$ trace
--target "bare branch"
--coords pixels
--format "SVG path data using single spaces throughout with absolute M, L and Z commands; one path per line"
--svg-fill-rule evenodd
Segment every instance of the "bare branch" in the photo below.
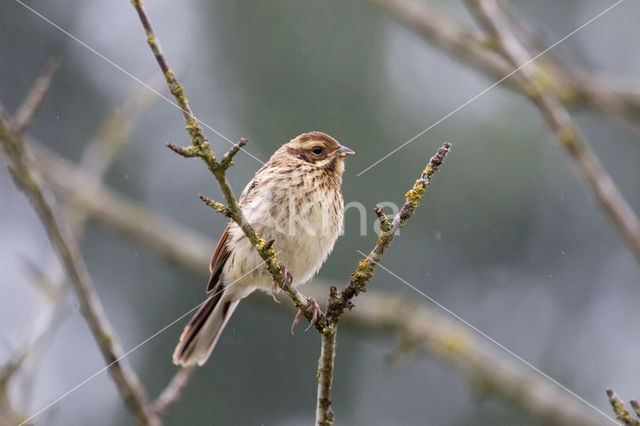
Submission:
M 22 379 L 21 386 L 25 402 L 32 390 L 34 367 L 41 358 L 57 327 L 64 317 L 64 303 L 67 288 L 64 271 L 54 257 L 48 266 L 43 266 L 42 262 L 35 264 L 25 258 L 25 264 L 33 279 L 29 282 L 37 285 L 38 290 L 44 294 L 44 305 L 39 311 L 32 330 L 19 351 L 15 352 L 10 362 L 6 364 L 25 368 L 15 368 L 12 373 L 20 373 Z M 86 145 L 80 160 L 81 167 L 91 170 L 98 183 L 114 160 L 120 150 L 128 141 L 132 127 L 141 110 L 149 106 L 155 99 L 150 96 L 148 91 L 136 88 L 126 97 L 124 102 L 105 117 L 95 134 Z M 75 240 L 80 241 L 87 218 L 86 211 L 71 197 L 60 214 L 66 218 L 69 232 Z M 92 192 L 92 187 L 88 181 L 79 186 L 86 192 Z M 29 358 L 29 369 L 23 362 Z M 5 384 L 11 378 L 6 376 Z M 14 360 L 20 360 L 19 364 Z
M 316 410 L 316 425 L 321 426 L 329 426 L 333 424 L 335 417 L 331 407 L 332 403 L 331 398 L 331 392 L 334 370 L 335 349 L 337 332 L 337 328 L 332 328 L 322 335 L 321 353 L 317 372 L 318 382 Z
M 634 256 L 640 263 L 640 222 L 620 191 L 573 121 L 568 111 L 562 105 L 555 96 L 537 84 L 538 78 L 532 69 L 525 65 L 518 73 L 524 81 L 522 90 L 540 112 L 556 139 L 569 155 L 594 197 L 607 213 L 622 235 Z M 508 21 L 494 0 L 470 0 L 468 2 L 480 20 L 495 39 L 500 51 L 513 67 L 517 68 L 529 61 L 528 52 L 510 32 Z
M 440 167 L 451 147 L 450 142 L 445 142 L 435 155 L 428 162 L 419 179 L 415 183 L 412 189 L 407 192 L 405 196 L 406 201 L 391 223 L 388 231 L 381 233 L 375 246 L 367 256 L 359 262 L 358 267 L 352 274 L 351 278 L 344 290 L 340 292 L 338 297 L 331 297 L 328 306 L 326 316 L 326 324 L 322 323 L 323 327 L 332 326 L 338 322 L 346 309 L 350 309 L 352 305 L 351 300 L 361 292 L 366 291 L 366 285 L 372 277 L 378 262 L 394 238 L 398 230 L 404 226 L 406 222 L 413 214 L 431 181 L 432 176 Z
M 225 199 L 227 212 L 239 226 L 258 253 L 265 262 L 265 266 L 273 278 L 291 299 L 294 305 L 311 321 L 314 316 L 314 311 L 303 295 L 290 285 L 284 274 L 286 268 L 278 261 L 275 248 L 271 246 L 267 247 L 267 242 L 259 236 L 248 222 L 238 204 L 235 196 L 226 176 L 226 170 L 230 166 L 232 157 L 247 143 L 247 139 L 241 139 L 225 156 L 222 162 L 218 162 L 216 156 L 206 139 L 200 125 L 188 105 L 183 86 L 178 81 L 175 74 L 170 68 L 167 61 L 162 52 L 158 39 L 153 30 L 141 0 L 133 0 L 132 3 L 137 12 L 147 36 L 148 43 L 166 79 L 167 84 L 183 113 L 186 123 L 186 128 L 192 143 L 190 147 L 180 147 L 170 144 L 169 148 L 181 155 L 187 157 L 198 157 L 205 163 L 217 182 Z
M 233 147 L 224 155 L 219 167 L 223 170 L 228 169 L 233 163 L 232 161 L 234 156 L 248 143 L 248 138 L 241 138 L 239 142 L 233 145 Z
M 502 57 L 496 54 L 492 41 L 478 34 L 431 3 L 417 0 L 372 0 L 405 26 L 415 32 L 436 47 L 471 65 L 492 80 L 499 80 L 512 73 L 513 67 Z M 630 131 L 636 136 L 640 136 L 640 125 L 638 119 L 640 108 L 640 91 L 635 86 L 614 81 L 609 77 L 602 77 L 568 65 L 547 52 L 537 60 L 538 64 L 528 65 L 536 70 L 535 74 L 539 76 L 538 83 L 542 84 L 566 106 L 579 106 L 585 104 L 603 112 Z M 505 81 L 513 90 L 522 91 L 521 86 L 517 82 L 519 75 L 515 74 Z M 542 48 L 540 40 L 536 38 L 536 48 L 539 54 L 549 47 Z
M 182 112 L 185 120 L 186 128 L 192 140 L 193 146 L 208 145 L 202 129 L 198 121 L 190 108 L 188 100 L 185 95 L 183 86 L 178 81 L 174 72 L 169 66 L 167 61 L 163 54 L 159 43 L 144 9 L 142 0 L 132 0 L 132 4 L 136 10 L 147 36 L 147 41 L 165 78 L 167 85 L 175 99 L 178 106 Z
M 626 410 L 624 406 L 624 402 L 621 400 L 619 398 L 612 389 L 608 389 L 606 392 L 613 410 L 617 418 L 620 422 L 626 426 L 640 426 L 640 420 L 633 418 L 629 411 Z
M 640 418 L 640 404 L 638 401 L 634 400 L 630 400 L 630 404 L 632 407 L 639 420 Z
M 199 194 L 199 198 L 208 206 L 212 208 L 219 213 L 231 219 L 235 218 L 234 217 L 232 212 L 220 202 L 217 202 L 202 194 Z M 269 248 L 274 244 L 270 244 L 268 248 Z
M 39 111 L 49 90 L 53 78 L 60 65 L 59 59 L 51 59 L 47 65 L 44 71 L 38 79 L 34 82 L 25 99 L 19 108 L 15 116 L 16 133 L 21 134 L 27 131 L 35 117 Z
M 160 418 L 164 415 L 168 409 L 176 403 L 181 396 L 183 391 L 196 369 L 193 365 L 189 367 L 180 368 L 169 383 L 152 404 L 152 409 Z
M 21 133 L 3 116 L 0 120 L 0 142 L 10 164 L 10 172 L 17 186 L 27 195 L 40 219 L 55 250 L 68 275 L 79 302 L 80 309 L 92 332 L 106 362 L 110 366 L 109 371 L 129 409 L 141 424 L 153 425 L 158 423 L 156 416 L 147 409 L 147 397 L 137 376 L 126 360 L 120 359 L 122 352 L 112 327 L 106 316 L 100 300 L 97 296 L 86 267 L 73 238 L 65 234 L 59 224 L 59 220 L 45 197 L 39 183 L 32 172 L 31 167 L 26 161 L 24 142 Z
M 431 181 L 432 176 L 442 164 L 451 147 L 450 143 L 446 142 L 430 160 L 411 190 L 407 192 L 405 196 L 406 200 L 400 211 L 390 223 L 379 206 L 375 210 L 381 220 L 383 229 L 374 248 L 367 257 L 359 262 L 358 267 L 352 274 L 351 279 L 344 289 L 339 293 L 335 287 L 330 287 L 330 295 L 326 313 L 317 322 L 317 327 L 322 335 L 322 347 L 318 370 L 318 386 L 316 410 L 316 425 L 325 426 L 333 423 L 334 415 L 331 409 L 331 387 L 333 377 L 337 326 L 345 310 L 350 310 L 354 306 L 352 301 L 360 292 L 364 292 L 381 257 L 389 246 L 397 232 L 413 214 Z

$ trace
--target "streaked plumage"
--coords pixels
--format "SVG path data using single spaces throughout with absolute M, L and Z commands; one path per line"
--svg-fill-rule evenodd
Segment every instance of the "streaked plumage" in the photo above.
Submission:
M 249 222 L 260 236 L 267 240 L 274 240 L 279 259 L 286 265 L 292 276 L 292 285 L 297 286 L 306 282 L 315 275 L 333 248 L 342 225 L 344 207 L 341 192 L 342 174 L 344 170 L 344 157 L 353 154 L 352 150 L 342 146 L 333 138 L 321 132 L 309 132 L 295 138 L 277 150 L 244 189 L 239 200 L 239 204 Z M 268 291 L 272 288 L 272 277 L 263 267 L 264 263 L 236 223 L 230 222 L 223 233 L 213 253 L 211 264 L 211 274 L 207 290 L 208 297 L 183 332 L 173 355 L 173 362 L 180 365 L 201 365 L 207 360 L 223 329 L 240 300 L 257 289 Z

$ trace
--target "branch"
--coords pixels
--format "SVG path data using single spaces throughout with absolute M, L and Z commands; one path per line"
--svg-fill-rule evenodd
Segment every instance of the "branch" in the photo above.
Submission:
M 34 82 L 25 99 L 15 115 L 15 120 L 16 132 L 19 134 L 24 134 L 30 126 L 35 117 L 39 111 L 49 90 L 52 80 L 60 65 L 60 61 L 56 59 L 51 59 L 40 77 Z
M 619 399 L 619 398 L 612 389 L 608 389 L 606 392 L 610 403 L 615 414 L 617 419 L 626 426 L 640 426 L 640 406 L 637 401 L 631 401 L 630 403 L 632 406 L 638 419 L 636 419 L 625 409 L 623 401 Z
M 38 289 L 43 294 L 46 304 L 40 309 L 32 330 L 20 349 L 16 351 L 0 372 L 0 382 L 7 384 L 15 373 L 21 372 L 23 380 L 22 392 L 27 395 L 32 391 L 31 386 L 36 363 L 41 360 L 46 346 L 53 336 L 58 325 L 62 323 L 65 297 L 67 288 L 65 273 L 55 257 L 48 262 L 36 264 L 25 259 L 26 267 Z M 150 92 L 138 87 L 127 95 L 124 102 L 105 117 L 95 134 L 87 143 L 80 160 L 80 167 L 91 171 L 98 185 L 121 149 L 128 141 L 132 127 L 141 111 L 152 103 L 156 99 L 151 97 Z M 80 243 L 88 216 L 82 206 L 71 196 L 62 210 L 61 216 L 66 217 L 70 236 Z M 92 192 L 92 186 L 83 182 L 77 186 L 87 192 Z M 25 362 L 28 358 L 31 369 L 27 371 Z M 26 104 L 34 103 L 26 100 Z
M 529 66 L 521 68 L 518 73 L 524 82 L 522 90 L 540 112 L 554 136 L 569 155 L 593 195 L 607 213 L 619 230 L 637 261 L 640 262 L 640 222 L 620 191 L 571 118 L 569 113 L 556 97 L 537 83 L 539 78 Z M 467 0 L 478 18 L 495 40 L 499 50 L 515 69 L 530 60 L 528 52 L 510 32 L 508 21 L 494 0 Z
M 451 147 L 450 142 L 446 142 L 429 161 L 419 178 L 405 196 L 405 202 L 400 210 L 391 223 L 387 225 L 388 221 L 379 207 L 375 210 L 382 223 L 381 227 L 382 231 L 375 246 L 367 256 L 359 262 L 358 267 L 352 274 L 350 280 L 345 289 L 331 297 L 326 315 L 326 326 L 334 325 L 339 321 L 345 310 L 353 307 L 352 299 L 362 292 L 366 291 L 366 286 L 369 280 L 373 277 L 373 273 L 380 259 L 391 243 L 398 231 L 413 214 L 430 183 L 432 177 L 442 164 Z
M 448 364 L 476 385 L 475 391 L 487 391 L 521 409 L 532 417 L 546 419 L 551 424 L 562 426 L 594 426 L 603 424 L 602 418 L 594 412 L 587 410 L 579 402 L 559 388 L 535 375 L 509 360 L 496 348 L 470 334 L 457 323 L 427 307 L 390 293 L 379 291 L 369 291 L 359 299 L 358 308 L 342 318 L 344 325 L 364 332 L 388 336 L 404 336 L 434 356 Z M 92 218 L 132 241 L 190 272 L 201 274 L 208 269 L 209 261 L 208 250 L 215 245 L 215 241 L 109 188 L 103 184 L 93 185 L 91 175 L 70 165 L 56 154 L 34 144 L 35 157 L 44 176 L 56 192 L 67 197 L 76 197 Z M 319 300 L 326 294 L 326 288 L 335 284 L 317 280 L 305 286 L 305 293 Z M 284 304 L 278 305 L 272 303 L 270 296 L 253 299 L 275 309 L 287 308 Z M 78 179 L 88 183 L 95 189 L 89 194 L 72 183 Z
M 335 286 L 330 287 L 330 295 L 326 312 L 317 322 L 317 327 L 322 335 L 322 344 L 318 370 L 318 386 L 316 410 L 316 426 L 326 426 L 333 423 L 334 415 L 331 409 L 331 387 L 333 377 L 337 326 L 345 310 L 351 310 L 354 305 L 352 299 L 362 292 L 366 291 L 366 286 L 373 276 L 374 271 L 381 257 L 389 246 L 398 231 L 413 214 L 431 181 L 432 176 L 442 164 L 451 147 L 451 143 L 445 142 L 435 155 L 431 158 L 419 178 L 405 196 L 406 200 L 399 212 L 390 224 L 384 213 L 382 208 L 378 207 L 374 209 L 381 223 L 381 233 L 374 248 L 367 257 L 359 262 L 358 267 L 352 274 L 351 279 L 343 291 L 338 292 Z
M 266 268 L 272 276 L 274 281 L 287 293 L 292 300 L 294 305 L 311 321 L 314 315 L 312 308 L 303 295 L 290 285 L 284 274 L 285 267 L 278 261 L 275 248 L 260 237 L 246 219 L 236 200 L 235 196 L 226 176 L 226 171 L 231 164 L 234 155 L 247 143 L 247 139 L 242 139 L 225 154 L 222 161 L 218 162 L 217 158 L 206 139 L 199 123 L 190 109 L 183 87 L 170 67 L 163 53 L 158 39 L 154 32 L 141 0 L 132 0 L 146 34 L 148 43 L 165 77 L 170 90 L 182 112 L 185 120 L 187 131 L 191 139 L 191 146 L 183 147 L 172 144 L 167 145 L 175 152 L 186 157 L 198 157 L 205 163 L 217 182 L 222 192 L 226 202 L 225 215 L 232 218 L 239 226 L 265 263 Z
M 193 366 L 180 368 L 168 384 L 152 404 L 152 409 L 160 418 L 164 415 L 168 409 L 176 403 L 181 396 L 183 391 L 196 369 L 197 368 Z
M 422 37 L 434 46 L 479 70 L 492 80 L 500 80 L 512 73 L 513 69 L 509 62 L 492 50 L 493 46 L 492 41 L 476 33 L 465 25 L 442 11 L 428 2 L 413 0 L 372 0 L 402 24 Z M 538 83 L 545 85 L 565 106 L 578 106 L 585 104 L 601 111 L 621 124 L 635 135 L 640 137 L 640 126 L 638 122 L 640 107 L 640 91 L 633 85 L 612 82 L 610 78 L 598 76 L 571 66 L 546 53 L 537 60 L 538 64 L 528 64 L 537 70 L 535 74 L 539 76 Z M 515 83 L 519 76 L 514 74 L 505 81 L 513 90 L 522 91 L 521 86 Z M 546 50 L 536 40 L 538 53 Z
M 333 424 L 335 416 L 332 410 L 331 391 L 334 372 L 335 349 L 337 332 L 337 328 L 331 328 L 326 332 L 322 333 L 321 355 L 320 356 L 317 374 L 318 381 L 316 411 L 316 425 L 321 426 L 329 426 Z
M 106 362 L 110 366 L 109 371 L 128 407 L 141 424 L 149 425 L 158 424 L 157 418 L 146 408 L 147 397 L 137 376 L 126 360 L 120 359 L 122 352 L 111 325 L 105 314 L 100 300 L 97 296 L 84 262 L 73 239 L 62 231 L 59 220 L 45 197 L 39 183 L 26 160 L 27 156 L 22 134 L 11 123 L 10 119 L 3 115 L 0 119 L 0 142 L 10 165 L 9 169 L 14 181 L 30 200 L 44 227 L 58 257 L 65 269 L 78 299 L 81 311 L 84 316 Z

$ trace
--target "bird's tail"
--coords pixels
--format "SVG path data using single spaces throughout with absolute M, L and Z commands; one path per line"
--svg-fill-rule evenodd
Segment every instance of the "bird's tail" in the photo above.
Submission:
M 226 298 L 223 290 L 222 294 L 215 294 L 207 298 L 185 328 L 175 349 L 173 355 L 173 360 L 174 364 L 184 366 L 190 366 L 195 364 L 202 365 L 207 361 L 221 334 L 228 321 L 240 301 L 231 301 L 227 294 Z

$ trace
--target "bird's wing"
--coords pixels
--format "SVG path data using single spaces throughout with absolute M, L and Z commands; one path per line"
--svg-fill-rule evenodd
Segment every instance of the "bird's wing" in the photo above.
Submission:
M 229 222 L 219 240 L 213 253 L 210 265 L 210 270 L 211 274 L 209 280 L 207 288 L 207 293 L 221 290 L 223 285 L 221 278 L 224 265 L 231 253 L 231 249 L 228 243 L 232 226 L 238 226 L 233 222 Z M 261 181 L 260 174 L 265 167 L 264 167 L 257 172 L 255 177 L 249 182 L 243 191 L 239 199 L 239 204 L 241 208 L 249 204 L 259 191 L 257 189 L 259 182 Z
M 213 253 L 210 265 L 210 271 L 211 273 L 207 288 L 207 294 L 221 289 L 222 284 L 221 279 L 223 268 L 225 263 L 229 257 L 231 251 L 227 244 L 230 234 L 230 229 L 232 225 L 230 221 L 219 240 Z

